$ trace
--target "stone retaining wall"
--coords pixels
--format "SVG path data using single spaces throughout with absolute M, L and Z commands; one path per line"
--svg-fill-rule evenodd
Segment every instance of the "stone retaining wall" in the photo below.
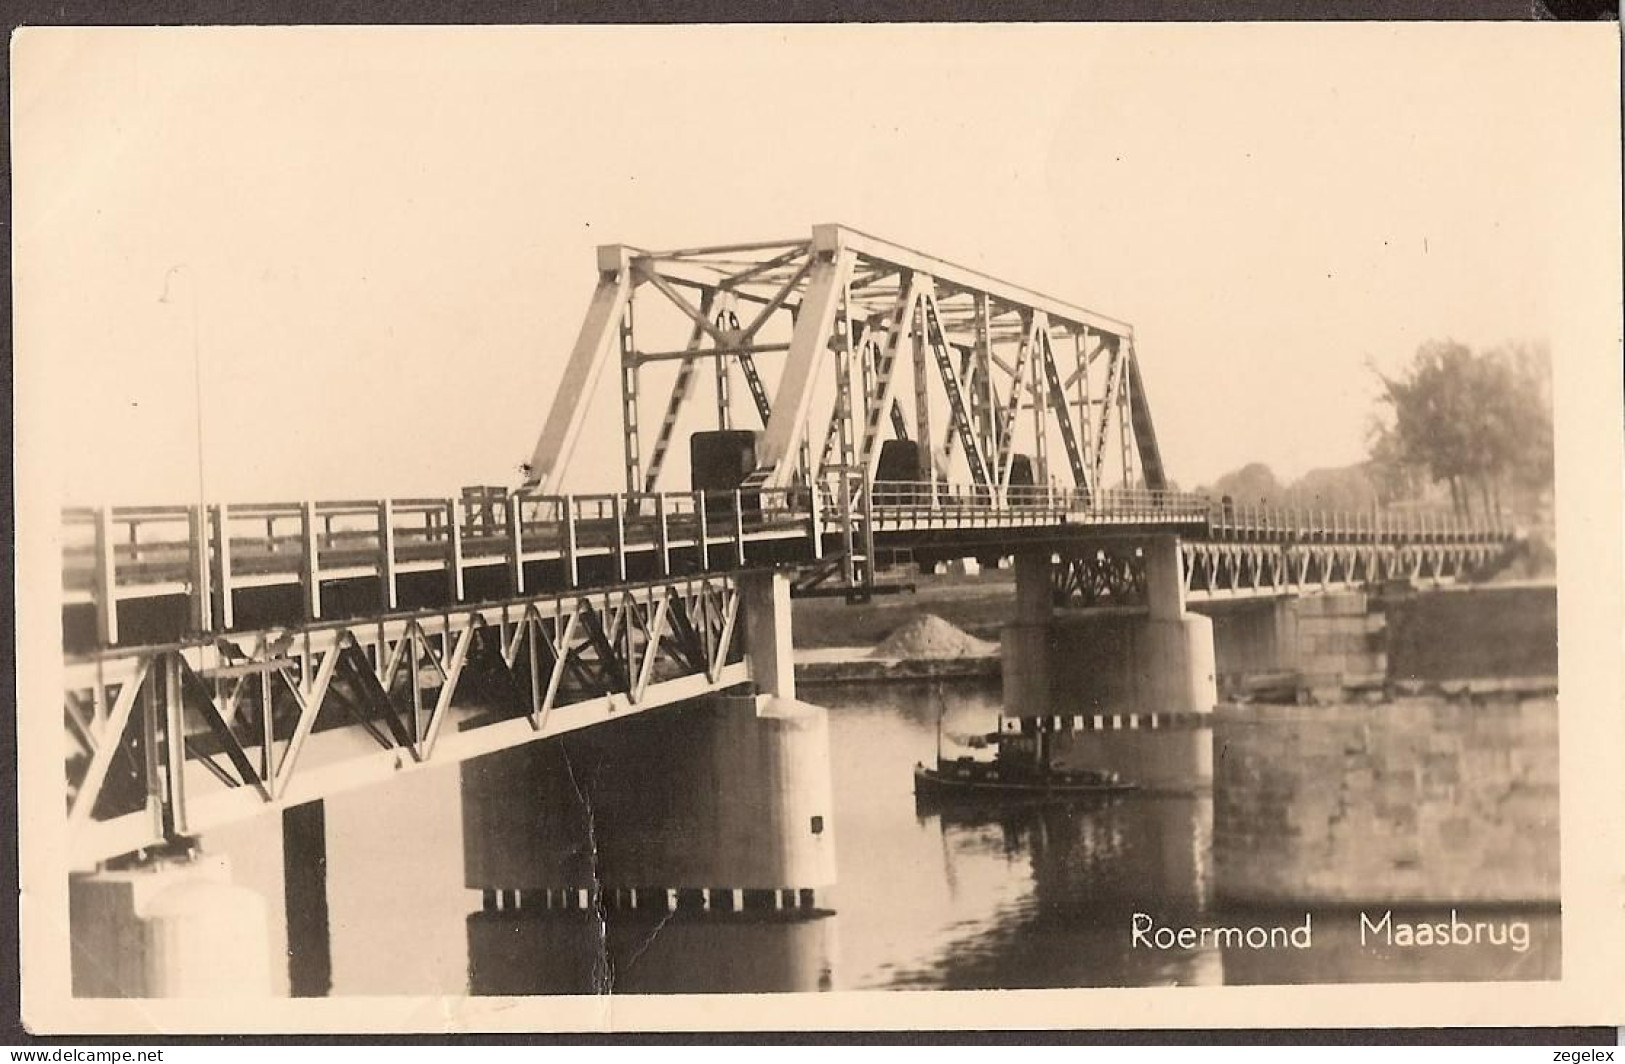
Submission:
M 1390 678 L 1397 681 L 1503 677 L 1555 677 L 1558 671 L 1556 587 L 1548 584 L 1486 584 L 1409 594 L 1385 595 Z
M 1554 699 L 1505 697 L 1488 700 L 1407 699 L 1385 704 L 1221 706 L 1214 716 L 1215 871 L 1218 894 L 1233 902 L 1354 904 L 1367 902 L 1556 903 L 1559 899 L 1557 703 Z

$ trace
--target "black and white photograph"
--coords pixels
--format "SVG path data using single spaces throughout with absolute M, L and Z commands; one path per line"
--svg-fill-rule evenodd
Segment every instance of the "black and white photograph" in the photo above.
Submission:
M 977 25 L 33 28 L 11 39 L 23 1007 L 35 1033 L 956 1027 L 1621 1021 L 1618 884 L 1621 730 L 1620 106 L 1618 24 Z

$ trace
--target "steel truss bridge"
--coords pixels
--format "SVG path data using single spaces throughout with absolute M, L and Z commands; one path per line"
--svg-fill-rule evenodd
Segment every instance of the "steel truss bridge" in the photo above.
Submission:
M 746 591 L 768 569 L 793 570 L 799 593 L 875 594 L 881 559 L 900 554 L 924 562 L 1049 552 L 1060 606 L 1136 606 L 1146 581 L 1139 545 L 1155 535 L 1178 536 L 1190 601 L 1296 594 L 1390 580 L 1445 581 L 1497 564 L 1513 539 L 1507 529 L 1434 515 L 1248 509 L 1168 490 L 1129 325 L 837 226 L 817 226 L 810 239 L 657 253 L 617 246 L 600 250 L 597 287 L 520 491 L 437 498 L 65 510 L 63 515 L 65 769 L 72 858 L 83 866 L 272 808 L 292 806 L 428 765 L 456 761 L 751 682 Z M 733 377 L 743 378 L 760 432 L 755 471 L 730 491 L 660 490 L 683 415 L 707 405 L 706 429 L 741 427 Z M 592 389 L 613 357 L 619 363 L 626 490 L 610 494 L 567 494 L 562 477 L 585 430 Z M 914 440 L 930 460 L 920 480 L 877 480 L 885 440 Z M 658 369 L 666 369 L 663 417 L 651 440 L 640 430 L 645 393 Z M 660 301 L 678 339 L 663 341 L 645 301 Z M 1031 485 L 1014 475 L 1023 455 L 1035 473 Z

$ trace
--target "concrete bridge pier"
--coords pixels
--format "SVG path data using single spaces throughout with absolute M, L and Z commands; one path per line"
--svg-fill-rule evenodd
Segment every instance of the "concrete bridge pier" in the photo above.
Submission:
M 332 987 L 332 954 L 327 886 L 327 845 L 324 801 L 316 801 L 286 808 L 282 814 L 284 894 L 288 949 L 289 995 L 296 997 L 321 997 L 329 994 Z
M 75 873 L 70 878 L 70 915 L 75 995 L 91 997 L 263 997 L 272 994 L 269 901 L 257 891 L 235 883 L 228 857 L 205 852 L 197 838 L 184 838 L 168 849 L 112 862 L 97 872 Z M 325 997 L 331 990 L 332 966 L 326 867 L 325 802 L 315 801 L 284 809 L 281 815 L 289 992 L 296 997 Z
M 647 935 L 622 938 L 605 927 L 667 917 L 787 923 L 827 911 L 826 892 L 836 881 L 827 711 L 795 699 L 788 578 L 779 573 L 743 574 L 742 626 L 754 684 L 467 762 L 462 769 L 466 885 L 482 892 L 486 912 L 470 918 L 470 949 L 476 973 L 484 947 L 503 940 L 487 926 L 536 919 L 555 923 L 542 936 L 596 935 L 596 944 L 560 949 L 559 955 L 602 959 L 614 987 L 614 968 L 642 955 Z M 565 972 L 548 985 L 573 985 L 588 993 L 607 984 L 589 972 Z M 562 926 L 584 911 L 599 915 L 572 932 Z M 810 961 L 783 960 L 785 971 L 805 971 Z M 487 972 L 502 968 L 494 955 L 485 959 Z M 785 944 L 797 957 L 805 944 Z
M 1052 588 L 1050 555 L 1030 553 L 1016 555 L 1017 615 L 1003 633 L 1003 712 L 1022 731 L 1039 737 L 1031 748 L 1034 755 L 1053 768 L 1108 768 L 1152 791 L 1199 789 L 1211 784 L 1212 764 L 1209 724 L 1217 699 L 1212 622 L 1186 609 L 1179 545 L 1175 536 L 1149 538 L 1143 546 L 1147 603 L 1144 610 L 1056 612 Z
M 79 997 L 145 998 L 168 997 L 229 998 L 269 998 L 271 990 L 266 902 L 257 892 L 233 884 L 229 863 L 223 856 L 206 856 L 189 849 L 92 872 L 71 874 L 69 886 L 73 993 Z

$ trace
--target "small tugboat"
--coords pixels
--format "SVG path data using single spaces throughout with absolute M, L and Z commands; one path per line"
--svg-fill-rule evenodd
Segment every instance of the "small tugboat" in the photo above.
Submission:
M 1088 769 L 1076 770 L 1012 771 L 1011 767 L 964 756 L 952 761 L 939 760 L 935 768 L 919 763 L 914 768 L 914 791 L 917 797 L 943 797 L 959 795 L 993 796 L 997 795 L 1066 797 L 1120 793 L 1136 789 L 1136 784 L 1122 780 L 1116 772 Z
M 1048 766 L 1041 735 L 1037 737 L 1034 759 L 1004 757 L 1004 750 L 992 761 L 978 759 L 968 755 L 952 759 L 944 759 L 942 747 L 942 713 L 939 707 L 937 726 L 936 763 L 933 768 L 918 762 L 914 768 L 914 793 L 918 799 L 946 799 L 958 797 L 997 797 L 1062 798 L 1116 794 L 1137 789 L 1137 785 L 1122 779 L 1117 772 L 1101 769 L 1059 769 Z M 1014 739 L 1003 734 L 1001 716 L 1001 729 L 985 736 L 974 736 L 958 741 L 976 747 L 1005 744 Z

